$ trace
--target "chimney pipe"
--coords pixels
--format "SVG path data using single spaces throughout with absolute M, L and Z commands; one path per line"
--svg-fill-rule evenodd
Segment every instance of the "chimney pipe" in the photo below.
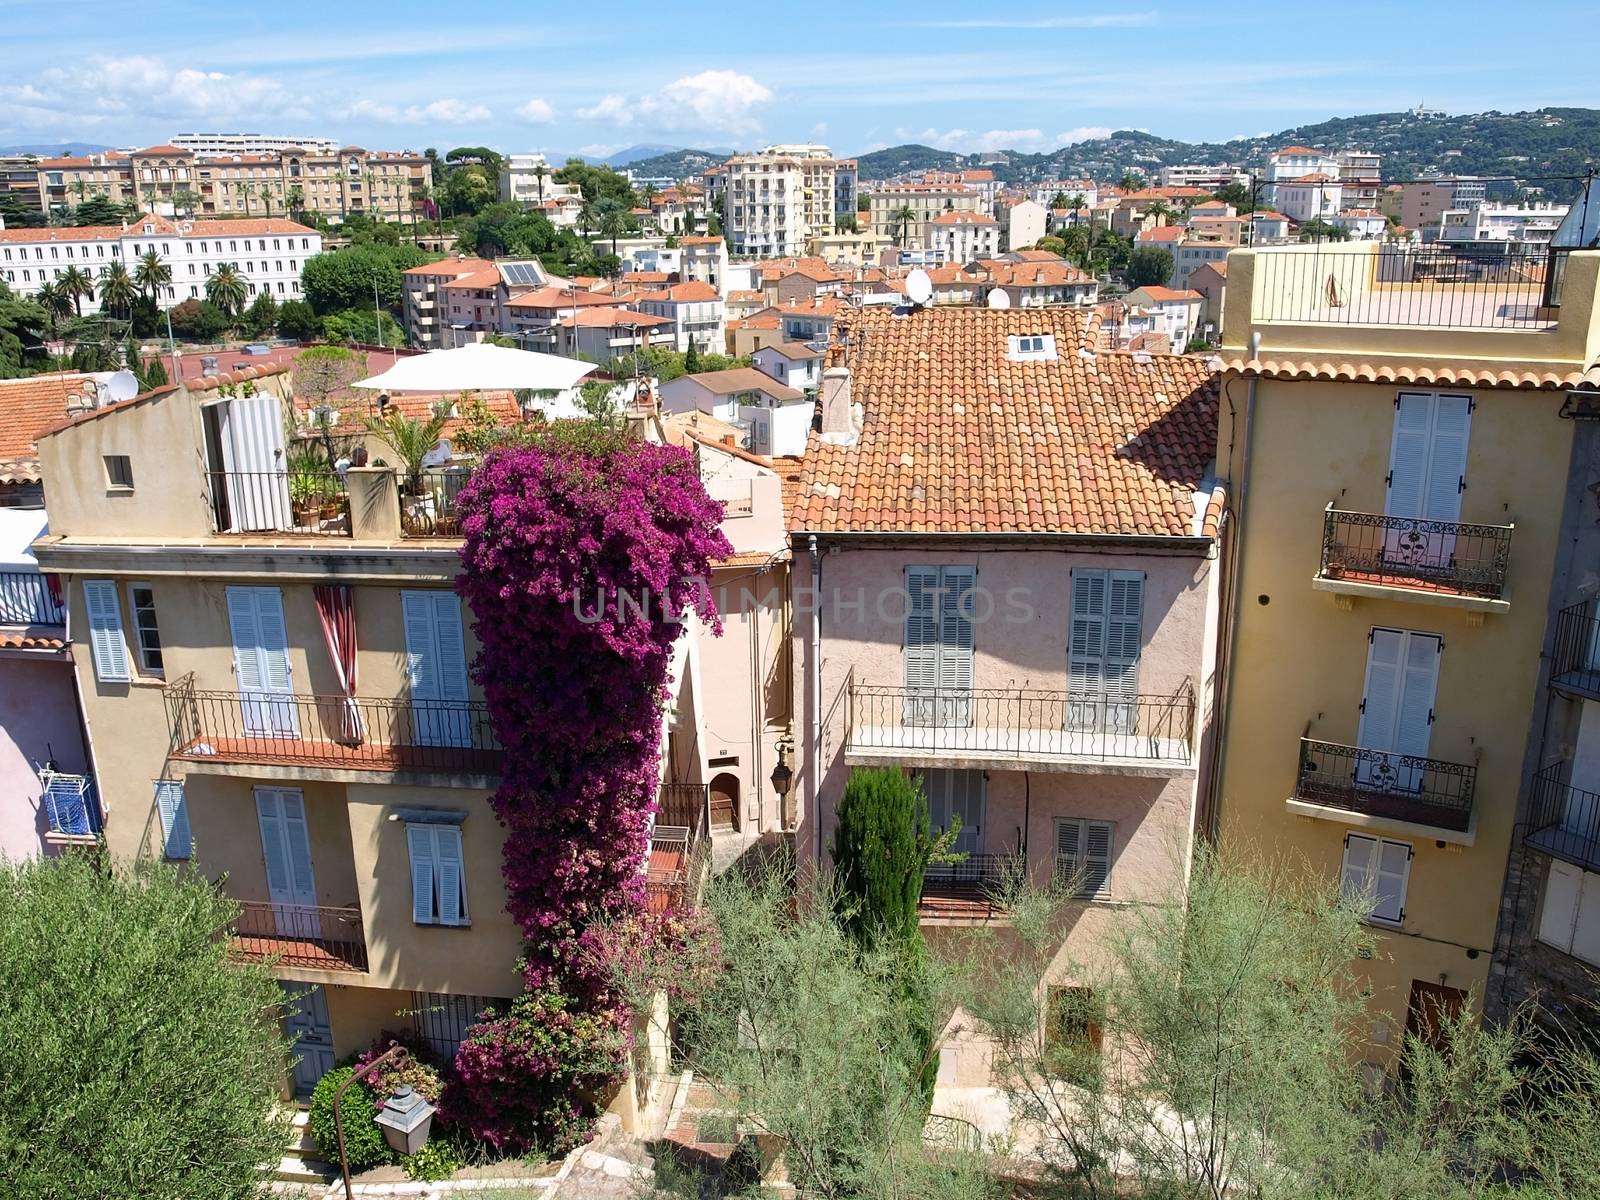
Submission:
M 853 445 L 858 435 L 852 401 L 850 368 L 841 366 L 826 368 L 823 372 L 820 394 L 822 439 L 831 444 Z

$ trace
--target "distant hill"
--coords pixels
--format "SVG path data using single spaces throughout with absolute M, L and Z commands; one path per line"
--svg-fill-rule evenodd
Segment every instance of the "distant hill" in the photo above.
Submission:
M 1554 199 L 1575 196 L 1582 185 L 1576 180 L 1541 180 L 1544 176 L 1579 175 L 1600 161 L 1600 110 L 1585 108 L 1546 108 L 1528 112 L 1446 115 L 1402 113 L 1367 114 L 1294 127 L 1264 136 L 1221 142 L 1192 143 L 1128 129 L 1040 155 L 1006 151 L 1004 163 L 983 163 L 1008 182 L 1089 176 L 1113 181 L 1130 169 L 1152 174 L 1163 165 L 1229 163 L 1244 169 L 1262 169 L 1268 152 L 1295 142 L 1326 150 L 1363 149 L 1383 154 L 1383 177 L 1397 181 L 1433 171 L 1488 176 L 1513 176 L 1545 189 Z M 919 145 L 900 145 L 858 157 L 863 183 L 909 172 L 976 168 L 987 155 L 953 153 Z
M 625 165 L 638 176 L 680 179 L 699 176 L 706 169 L 724 161 L 731 156 L 732 151 L 714 150 L 672 149 L 657 154 L 632 160 L 624 164 L 612 164 L 619 166 Z
M 40 157 L 58 157 L 77 156 L 104 152 L 114 148 L 105 145 L 76 142 L 55 144 L 37 144 L 0 146 L 0 156 L 33 155 Z

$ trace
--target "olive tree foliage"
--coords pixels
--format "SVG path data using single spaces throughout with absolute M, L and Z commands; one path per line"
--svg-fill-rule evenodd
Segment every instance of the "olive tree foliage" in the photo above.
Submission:
M 696 1079 L 713 1087 L 741 1132 L 763 1135 L 780 1145 L 788 1175 L 803 1196 L 895 1200 L 973 1200 L 998 1194 L 977 1156 L 952 1150 L 932 1151 L 922 1140 L 927 1108 L 918 1083 L 923 1064 L 914 1055 L 928 1052 L 905 1017 L 900 956 L 894 945 L 862 949 L 833 918 L 835 898 L 824 881 L 797 879 L 789 863 L 716 877 L 704 900 L 710 933 L 689 955 L 715 959 L 706 982 L 674 1000 L 681 1051 Z
M 1577 1046 L 1545 1047 L 1526 1011 L 1500 1029 L 1484 1029 L 1468 1014 L 1442 1023 L 1437 1040 L 1401 1037 L 1405 1072 L 1381 1080 L 1363 1067 L 1371 1021 L 1360 968 L 1364 956 L 1382 953 L 1360 903 L 1292 868 L 1244 871 L 1202 851 L 1186 881 L 1169 895 L 1123 909 L 1099 965 L 1067 964 L 1066 974 L 1089 991 L 1051 991 L 1040 983 L 1059 950 L 1069 891 L 1040 891 L 1015 881 L 1002 899 L 1011 916 L 1003 930 L 974 933 L 956 952 L 977 965 L 962 1012 L 996 1043 L 996 1077 L 1055 1194 L 1072 1198 L 1159 1197 L 1163 1200 L 1213 1200 L 1241 1196 L 1273 1200 L 1456 1200 L 1491 1194 L 1558 1200 L 1600 1193 L 1600 1066 Z
M 260 1167 L 279 1158 L 290 1140 L 287 1119 L 274 1105 L 291 1054 L 275 1016 L 284 995 L 265 968 L 234 963 L 219 933 L 236 911 L 201 878 L 162 863 L 111 869 L 97 853 L 83 851 L 40 861 L 0 862 L 0 1022 L 5 1038 L 0 1131 L 0 1192 L 34 1200 L 120 1200 L 135 1196 L 161 1196 L 165 1200 L 227 1200 L 261 1195 Z

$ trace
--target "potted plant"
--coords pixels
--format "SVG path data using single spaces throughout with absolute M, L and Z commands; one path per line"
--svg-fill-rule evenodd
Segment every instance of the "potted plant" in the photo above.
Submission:
M 292 452 L 288 458 L 287 469 L 290 502 L 294 521 L 297 526 L 311 525 L 322 516 L 323 480 L 327 467 L 313 451 L 303 449 Z
M 451 416 L 449 403 L 441 403 L 426 422 L 410 418 L 393 409 L 377 417 L 370 416 L 363 419 L 367 430 L 392 450 L 399 461 L 402 506 L 407 516 L 423 518 L 431 516 L 432 496 L 422 477 L 423 459 L 439 445 L 441 435 Z

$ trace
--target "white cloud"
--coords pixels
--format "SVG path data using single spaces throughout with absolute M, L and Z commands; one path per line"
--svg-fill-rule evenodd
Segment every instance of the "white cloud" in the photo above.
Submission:
M 1110 129 L 1098 127 L 1080 127 L 1050 136 L 1037 128 L 1004 130 L 999 129 L 980 132 L 957 128 L 943 131 L 930 127 L 919 131 L 901 128 L 895 131 L 900 141 L 923 144 L 934 148 L 964 153 L 1012 150 L 1028 153 L 1044 153 L 1075 142 L 1092 138 L 1110 136 Z
M 364 99 L 356 102 L 344 113 L 346 117 L 363 118 L 387 124 L 443 124 L 460 125 L 486 122 L 493 116 L 488 108 L 480 104 L 470 104 L 457 98 L 443 98 L 424 105 L 401 106 Z
M 905 28 L 940 29 L 962 29 L 1027 30 L 1127 28 L 1146 27 L 1157 23 L 1159 15 L 1154 12 L 1135 13 L 1086 14 L 1047 18 L 985 18 L 896 22 L 890 24 Z
M 577 109 L 576 115 L 583 120 L 606 121 L 623 128 L 636 124 L 664 130 L 746 133 L 760 129 L 754 111 L 772 100 L 772 92 L 748 74 L 724 69 L 710 69 L 673 81 L 656 92 L 633 98 L 618 94 L 605 95 L 593 105 Z
M 136 113 L 144 117 L 188 119 L 245 116 L 305 116 L 305 109 L 290 90 L 276 80 L 262 76 L 173 67 L 153 56 L 134 55 L 117 57 L 95 56 L 68 66 L 47 68 L 30 84 L 5 90 L 7 100 L 91 126 L 105 124 L 109 114 Z
M 610 143 L 608 144 L 591 144 L 580 147 L 578 153 L 584 157 L 590 159 L 606 158 L 625 148 L 624 143 Z
M 535 97 L 530 99 L 515 110 L 517 116 L 525 122 L 532 124 L 552 124 L 555 119 L 555 112 L 551 105 L 543 99 Z

